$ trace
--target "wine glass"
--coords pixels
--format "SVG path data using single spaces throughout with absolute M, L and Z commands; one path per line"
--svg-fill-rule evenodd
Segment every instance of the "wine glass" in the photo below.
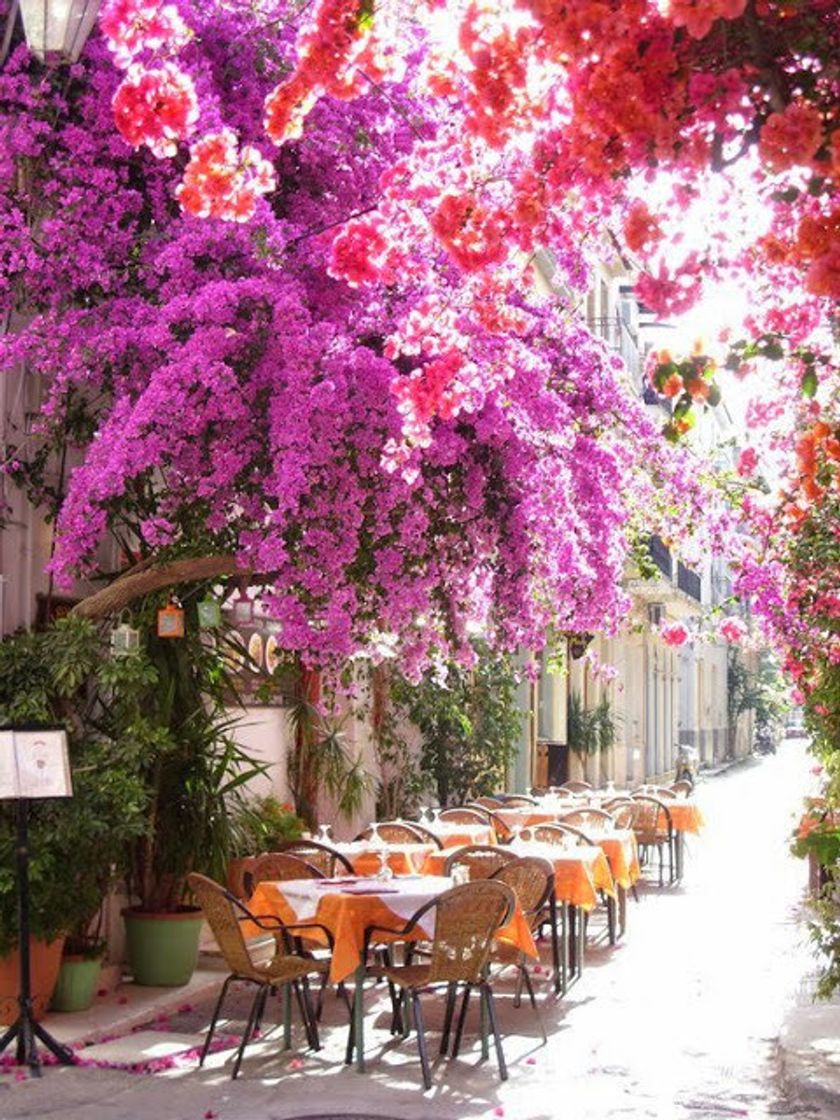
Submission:
M 378 880 L 388 881 L 394 877 L 394 873 L 388 862 L 388 850 L 384 847 L 380 847 L 377 853 L 379 858 L 379 868 L 377 874 Z
M 369 840 L 373 846 L 380 846 L 382 838 L 378 830 L 378 826 L 377 822 L 372 822 Z
M 317 840 L 321 843 L 325 844 L 329 843 L 332 838 L 331 835 L 331 827 L 327 824 L 321 824 L 318 831 Z

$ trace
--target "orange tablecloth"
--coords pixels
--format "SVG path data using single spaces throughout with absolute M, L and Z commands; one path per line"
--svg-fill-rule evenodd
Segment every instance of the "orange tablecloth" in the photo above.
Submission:
M 666 803 L 671 816 L 672 824 L 675 831 L 696 834 L 700 832 L 705 823 L 702 813 L 698 806 L 692 801 L 680 799 L 674 799 Z
M 590 838 L 597 844 L 606 855 L 614 883 L 627 891 L 641 876 L 635 833 L 630 829 L 617 829 L 612 832 L 606 832 L 593 835 L 589 833 Z
M 500 809 L 494 811 L 509 829 L 530 827 L 545 823 L 551 823 L 557 820 L 558 812 L 535 807 L 535 808 Z
M 422 872 L 427 856 L 439 849 L 432 843 L 383 843 L 379 846 L 371 845 L 366 842 L 356 842 L 345 844 L 339 844 L 335 847 L 350 860 L 356 874 L 363 876 L 375 876 L 380 869 L 379 851 L 384 850 L 387 854 L 387 864 L 395 875 L 412 875 Z
M 259 883 L 249 902 L 249 908 L 256 916 L 275 915 L 288 924 L 311 921 L 318 922 L 331 932 L 334 942 L 330 979 L 334 983 L 347 979 L 362 963 L 365 929 L 372 925 L 391 927 L 396 931 L 407 923 L 408 918 L 427 901 L 452 886 L 450 878 L 424 876 L 413 879 L 394 880 L 382 885 L 382 894 L 353 894 L 337 885 L 312 888 L 313 880 Z M 499 937 L 514 944 L 525 953 L 536 958 L 538 953 L 526 919 L 518 905 L 511 922 L 499 931 Z M 418 931 L 417 937 L 433 937 L 433 911 L 429 916 L 429 924 Z M 243 932 L 246 936 L 260 932 L 253 926 L 248 930 L 246 922 Z
M 431 823 L 424 822 L 424 827 L 439 837 L 445 849 L 475 844 L 479 845 L 496 844 L 495 832 L 491 825 L 475 824 L 464 824 L 442 821 Z
M 512 848 L 518 856 L 534 855 L 547 860 L 554 866 L 555 891 L 557 899 L 588 911 L 594 909 L 598 902 L 598 891 L 602 890 L 612 897 L 617 893 L 606 854 L 600 847 L 583 845 L 566 850 L 551 844 L 529 841 L 515 843 Z

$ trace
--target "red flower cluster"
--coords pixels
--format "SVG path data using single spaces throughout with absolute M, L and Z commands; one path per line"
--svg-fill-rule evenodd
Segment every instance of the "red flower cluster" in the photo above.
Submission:
M 707 35 L 716 21 L 720 18 L 731 20 L 739 18 L 743 14 L 746 7 L 746 0 L 670 0 L 669 15 L 675 26 L 683 26 L 694 39 L 702 39 Z
M 761 130 L 759 145 L 759 154 L 764 164 L 773 172 L 781 172 L 798 165 L 808 166 L 823 142 L 823 125 L 821 115 L 813 105 L 792 102 L 784 111 L 771 114 Z
M 321 0 L 316 9 L 311 24 L 298 40 L 299 54 L 297 67 L 291 77 L 274 88 L 266 99 L 264 122 L 266 130 L 273 141 L 279 145 L 300 135 L 305 117 L 323 93 L 343 98 L 356 96 L 360 91 L 351 72 L 354 66 L 363 67 L 362 54 L 369 45 L 372 21 L 369 0 Z
M 216 133 L 208 134 L 192 146 L 190 160 L 176 194 L 184 211 L 196 217 L 212 217 L 227 221 L 246 222 L 253 216 L 259 196 L 275 188 L 275 176 L 273 166 L 254 146 L 243 146 L 240 151 L 237 135 L 231 129 L 224 129 Z
M 460 353 L 452 351 L 430 361 L 423 367 L 414 371 L 410 376 L 396 380 L 393 385 L 393 392 L 400 402 L 401 410 L 408 412 L 414 422 L 424 425 L 436 416 L 446 420 L 456 414 L 462 402 L 464 394 L 456 382 L 465 361 Z
M 443 197 L 430 219 L 430 227 L 456 263 L 466 271 L 478 270 L 503 260 L 507 256 L 506 241 L 509 223 L 504 212 L 498 209 L 491 210 L 481 205 L 476 196 L 468 193 L 459 195 L 449 194 Z
M 198 117 L 198 104 L 192 79 L 168 62 L 159 67 L 147 70 L 139 66 L 132 66 L 115 93 L 112 104 L 116 126 L 125 140 L 136 149 L 145 143 L 159 159 L 176 154 L 178 141 L 187 139 L 193 133 Z
M 328 271 L 330 275 L 337 279 L 343 279 L 352 287 L 358 287 L 365 283 L 371 283 L 379 279 L 381 258 L 389 245 L 374 221 L 367 219 L 349 221 L 332 243 Z
M 646 204 L 641 200 L 636 200 L 630 205 L 624 224 L 624 233 L 627 246 L 632 252 L 650 252 L 663 237 L 663 233 L 656 217 L 651 214 Z
M 165 47 L 172 52 L 177 51 L 188 42 L 193 34 L 174 5 L 152 0 L 110 0 L 103 8 L 100 18 L 100 26 L 116 64 L 125 69 L 144 51 L 158 51 Z

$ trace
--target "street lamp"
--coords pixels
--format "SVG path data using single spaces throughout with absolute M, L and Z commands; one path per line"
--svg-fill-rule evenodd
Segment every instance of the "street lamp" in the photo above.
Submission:
M 0 64 L 4 60 L 10 46 L 16 17 L 19 9 L 22 19 L 24 34 L 29 49 L 42 62 L 50 64 L 77 61 L 83 47 L 93 29 L 101 0 L 14 0 L 10 8 L 0 50 Z

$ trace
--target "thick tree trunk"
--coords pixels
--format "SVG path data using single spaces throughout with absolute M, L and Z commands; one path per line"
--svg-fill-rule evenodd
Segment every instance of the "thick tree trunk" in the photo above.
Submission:
M 234 575 L 250 578 L 254 573 L 241 567 L 233 554 L 186 558 L 159 565 L 139 567 L 128 572 L 104 588 L 87 597 L 75 606 L 71 613 L 83 617 L 96 619 L 120 612 L 138 598 L 159 590 L 181 584 Z

